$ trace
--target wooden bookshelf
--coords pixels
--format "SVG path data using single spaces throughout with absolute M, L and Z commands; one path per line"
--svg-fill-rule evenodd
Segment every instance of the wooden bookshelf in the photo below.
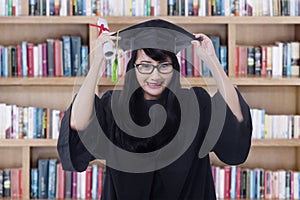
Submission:
M 220 35 L 221 44 L 228 46 L 228 56 L 229 76 L 252 108 L 264 108 L 268 114 L 300 114 L 300 78 L 296 77 L 290 78 L 280 77 L 276 78 L 268 77 L 235 77 L 235 45 L 257 45 L 275 42 L 279 40 L 284 41 L 300 41 L 300 21 L 298 17 L 194 17 L 166 16 L 166 6 L 162 0 L 162 17 L 105 17 L 111 30 L 115 31 L 146 20 L 157 18 L 164 19 L 179 25 L 194 33 L 202 32 L 209 35 Z M 0 45 L 16 45 L 22 41 L 37 42 L 42 42 L 49 38 L 61 38 L 63 34 L 80 35 L 83 43 L 91 47 L 93 42 L 97 37 L 97 29 L 88 25 L 97 22 L 97 17 L 74 16 L 70 17 L 56 17 L 28 16 L 28 2 L 24 0 L 22 13 L 26 16 L 14 17 L 0 17 L 0 28 L 1 32 Z M 0 78 L 0 103 L 16 104 L 26 106 L 47 107 L 64 110 L 68 107 L 85 77 L 39 77 L 29 78 Z M 57 140 L 38 139 L 34 140 L 18 140 L 0 139 L 0 154 L 5 156 L 4 160 L 0 162 L 0 168 L 17 167 L 23 167 L 23 197 L 28 200 L 30 196 L 30 168 L 37 165 L 37 160 L 41 158 L 54 157 L 58 158 L 56 150 Z M 256 168 L 260 167 L 273 170 L 282 169 L 300 171 L 300 139 L 287 140 L 283 139 L 261 140 L 253 139 L 249 157 L 242 167 Z M 184 78 L 185 86 L 214 86 L 214 81 L 210 78 Z M 101 78 L 98 85 L 99 93 L 112 88 L 116 85 L 109 79 Z M 224 166 L 215 156 L 211 154 L 213 164 Z

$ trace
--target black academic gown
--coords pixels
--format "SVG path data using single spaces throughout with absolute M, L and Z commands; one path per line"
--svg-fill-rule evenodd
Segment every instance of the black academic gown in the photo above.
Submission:
M 106 174 L 102 198 L 104 200 L 184 200 L 212 200 L 216 199 L 214 185 L 209 156 L 199 159 L 198 154 L 210 122 L 211 110 L 212 104 L 216 105 L 224 101 L 221 95 L 217 92 L 212 99 L 204 89 L 197 87 L 192 89 L 194 90 L 198 99 L 200 114 L 201 118 L 197 134 L 187 151 L 174 162 L 167 166 L 154 172 L 142 173 L 130 173 L 119 171 L 108 166 L 106 168 Z M 239 123 L 228 106 L 226 110 L 226 116 L 224 126 L 221 134 L 216 144 L 212 150 L 225 163 L 234 165 L 242 163 L 246 160 L 251 144 L 252 125 L 249 107 L 238 91 L 239 99 L 244 120 Z M 61 161 L 64 170 L 79 171 L 85 170 L 91 160 L 95 159 L 87 150 L 82 143 L 76 131 L 70 128 L 70 119 L 71 105 L 65 113 L 62 123 L 57 147 Z M 115 124 L 111 115 L 110 105 L 111 99 L 111 91 L 105 93 L 101 99 L 95 96 L 95 108 L 99 122 L 109 131 L 114 129 Z

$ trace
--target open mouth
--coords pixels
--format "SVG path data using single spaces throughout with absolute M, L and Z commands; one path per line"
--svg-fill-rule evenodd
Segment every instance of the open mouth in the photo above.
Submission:
M 162 87 L 163 83 L 162 82 L 160 83 L 153 83 L 147 82 L 148 87 L 150 87 L 152 89 L 157 89 Z

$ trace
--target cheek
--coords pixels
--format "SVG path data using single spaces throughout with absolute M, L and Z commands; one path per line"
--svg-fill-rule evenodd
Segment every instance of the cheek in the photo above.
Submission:
M 142 85 L 143 85 L 144 82 L 147 77 L 145 77 L 145 75 L 140 74 L 137 70 L 136 68 L 135 70 L 136 78 L 139 84 Z

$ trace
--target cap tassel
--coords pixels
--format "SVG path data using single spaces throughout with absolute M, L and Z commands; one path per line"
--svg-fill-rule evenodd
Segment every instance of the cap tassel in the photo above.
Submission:
M 118 38 L 116 41 L 116 45 L 115 52 L 116 50 L 114 61 L 112 67 L 112 76 L 111 78 L 112 82 L 116 82 L 117 80 L 118 75 L 117 71 L 118 67 Z M 119 36 L 119 31 L 117 31 L 117 39 Z

